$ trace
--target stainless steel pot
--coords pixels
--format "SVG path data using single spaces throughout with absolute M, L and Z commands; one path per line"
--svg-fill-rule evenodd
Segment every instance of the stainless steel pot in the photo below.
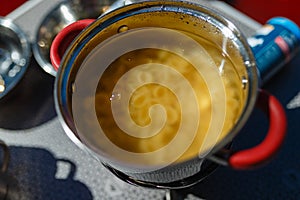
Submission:
M 4 96 L 16 86 L 22 78 L 27 70 L 30 61 L 31 55 L 30 45 L 27 37 L 25 33 L 15 24 L 10 19 L 4 18 L 0 18 L 0 98 L 4 97 Z
M 274 155 L 282 144 L 286 127 L 286 120 L 284 110 L 276 98 L 269 94 L 259 89 L 259 78 L 254 57 L 245 37 L 229 20 L 209 9 L 197 4 L 179 1 L 148 1 L 129 5 L 113 11 L 97 19 L 79 34 L 65 53 L 60 64 L 55 86 L 55 96 L 56 108 L 64 129 L 72 141 L 98 159 L 113 171 L 120 172 L 138 183 L 168 184 L 185 179 L 199 173 L 207 160 L 226 165 L 238 169 L 246 169 L 263 163 Z M 107 66 L 100 60 L 95 58 L 102 56 L 97 53 L 109 38 L 115 37 L 129 30 L 141 29 L 146 27 L 152 27 L 183 31 L 197 35 L 226 49 L 226 53 L 233 55 L 232 60 L 235 65 L 245 97 L 240 116 L 232 129 L 222 139 L 211 146 L 207 152 L 200 156 L 196 156 L 186 161 L 178 163 L 172 163 L 162 166 L 141 165 L 138 161 L 141 155 L 125 155 L 123 150 L 114 152 L 104 151 L 101 143 L 104 139 L 99 139 L 97 129 L 85 129 L 79 128 L 81 122 L 94 121 L 95 114 L 87 115 L 74 111 L 74 93 L 79 89 L 93 95 L 96 85 L 89 85 L 92 79 L 99 80 L 97 69 L 104 70 Z M 266 111 L 270 121 L 270 128 L 266 138 L 262 143 L 253 148 L 236 152 L 226 149 L 248 119 L 256 103 Z M 65 29 L 53 44 L 52 60 L 54 64 L 60 62 L 57 50 L 63 46 L 64 37 L 68 37 L 70 32 L 83 25 L 87 21 L 79 21 Z M 89 60 L 93 57 L 98 61 L 88 66 Z M 123 158 L 129 156 L 131 162 L 126 162 Z M 122 49 L 121 45 L 112 50 Z M 170 150 L 176 148 L 174 145 Z M 157 38 L 163 35 L 156 35 Z
M 34 56 L 37 61 L 44 71 L 56 77 L 56 71 L 51 64 L 50 59 L 50 48 L 54 38 L 63 28 L 72 23 L 78 20 L 88 18 L 96 18 L 100 15 L 107 11 L 110 7 L 117 0 L 64 0 L 52 9 L 44 18 L 41 22 L 37 30 L 35 37 L 35 41 L 32 47 Z

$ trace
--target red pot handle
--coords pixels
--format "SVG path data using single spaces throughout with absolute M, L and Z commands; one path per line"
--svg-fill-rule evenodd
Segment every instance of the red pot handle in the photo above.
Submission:
M 261 143 L 256 146 L 249 149 L 239 151 L 234 153 L 229 157 L 228 162 L 231 167 L 237 169 L 248 169 L 264 163 L 274 156 L 277 152 L 281 146 L 284 140 L 286 132 L 287 125 L 287 121 L 286 116 L 284 109 L 278 100 L 272 95 L 265 91 L 261 90 L 258 97 L 256 106 L 262 110 L 269 118 L 269 129 L 267 134 L 265 138 Z
M 50 59 L 53 66 L 56 71 L 58 70 L 61 60 L 64 54 L 69 46 L 79 33 L 83 30 L 89 25 L 96 20 L 94 19 L 84 19 L 75 22 L 67 26 L 57 34 L 57 35 L 54 39 L 50 48 Z

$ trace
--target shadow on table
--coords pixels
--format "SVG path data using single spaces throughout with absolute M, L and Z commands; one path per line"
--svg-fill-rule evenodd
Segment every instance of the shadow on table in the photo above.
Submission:
M 93 199 L 92 195 L 88 187 L 83 183 L 74 179 L 76 172 L 76 166 L 72 161 L 65 159 L 57 159 L 48 151 L 43 149 L 37 148 L 18 147 L 10 146 L 11 158 L 8 170 L 8 175 L 12 181 L 10 182 L 8 194 L 8 200 L 48 200 L 52 199 L 77 200 L 89 200 Z
M 34 59 L 32 58 L 29 66 L 24 76 L 20 82 L 5 96 L 0 100 L 0 128 L 12 130 L 19 130 L 31 128 L 42 124 L 48 121 L 56 116 L 54 105 L 53 93 L 54 83 L 55 78 L 42 70 Z

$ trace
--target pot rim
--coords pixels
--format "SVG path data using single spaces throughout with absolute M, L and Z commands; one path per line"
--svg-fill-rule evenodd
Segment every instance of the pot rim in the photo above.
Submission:
M 74 73 L 72 60 L 80 51 L 80 46 L 82 47 L 95 34 L 96 30 L 99 31 L 99 24 L 103 27 L 107 26 L 115 20 L 118 20 L 118 17 L 123 14 L 129 15 L 133 13 L 144 12 L 150 12 L 164 5 L 164 9 L 172 11 L 177 8 L 178 10 L 183 12 L 181 8 L 183 7 L 190 11 L 196 12 L 202 16 L 208 16 L 229 29 L 235 36 L 241 50 L 240 52 L 244 60 L 245 67 L 248 75 L 248 92 L 242 114 L 231 131 L 225 136 L 223 140 L 217 143 L 210 151 L 205 158 L 209 157 L 222 149 L 226 145 L 230 143 L 244 125 L 252 112 L 256 101 L 258 90 L 258 73 L 256 67 L 256 63 L 251 49 L 247 42 L 246 38 L 242 33 L 232 22 L 222 15 L 211 9 L 200 4 L 180 1 L 149 1 L 143 2 L 135 3 L 119 8 L 100 17 L 83 31 L 73 42 L 68 49 L 64 56 L 56 77 L 54 90 L 55 104 L 59 119 L 67 135 L 76 145 L 90 153 L 98 159 L 98 155 L 102 156 L 101 162 L 105 162 L 105 159 L 120 166 L 120 165 L 130 169 L 133 167 L 139 168 L 143 167 L 149 169 L 149 166 L 132 166 L 132 164 L 124 163 L 113 159 L 108 155 L 84 143 L 77 134 L 75 126 L 73 122 L 71 110 L 69 103 L 68 94 L 70 91 L 70 78 L 76 75 L 76 69 Z

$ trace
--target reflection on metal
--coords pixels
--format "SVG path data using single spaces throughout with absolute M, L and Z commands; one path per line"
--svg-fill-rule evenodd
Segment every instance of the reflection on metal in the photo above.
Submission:
M 78 20 L 83 19 L 89 18 L 94 19 L 98 18 L 102 14 L 110 9 L 111 5 L 117 1 L 115 0 L 105 0 L 107 1 L 99 0 L 71 0 L 67 1 L 64 1 L 60 3 L 49 12 L 42 20 L 40 24 L 37 29 L 35 37 L 35 41 L 33 44 L 33 53 L 35 58 L 44 71 L 56 77 L 56 72 L 51 64 L 50 59 L 50 49 L 52 42 L 55 37 L 63 28 L 72 23 Z
M 4 92 L 5 90 L 5 82 L 0 74 L 0 93 Z
M 17 83 L 21 80 L 27 69 L 29 62 L 31 54 L 30 45 L 26 35 L 21 29 L 10 20 L 0 17 L 0 98 L 6 95 L 9 91 L 13 89 Z
M 70 23 L 75 22 L 76 20 L 75 16 L 73 15 L 76 14 L 72 12 L 71 8 L 67 7 L 66 5 L 62 5 L 60 8 L 62 14 L 64 19 L 68 21 Z
M 300 108 L 300 91 L 287 105 L 287 109 L 293 109 Z

